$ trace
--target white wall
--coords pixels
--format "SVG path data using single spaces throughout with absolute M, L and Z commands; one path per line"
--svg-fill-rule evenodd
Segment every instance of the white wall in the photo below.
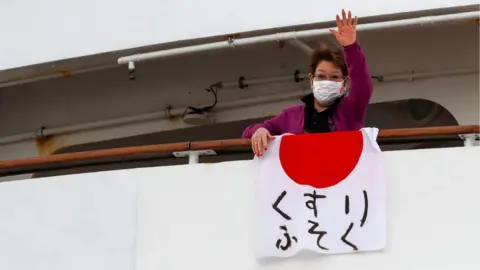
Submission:
M 479 4 L 478 0 L 459 0 L 397 1 L 385 5 L 383 1 L 371 0 L 362 2 L 352 1 L 333 2 L 326 5 L 314 0 L 284 1 L 267 0 L 261 1 L 231 1 L 211 0 L 207 1 L 191 0 L 164 0 L 160 1 L 148 0 L 136 0 L 70 1 L 50 0 L 44 1 L 19 0 L 10 2 L 3 1 L 0 11 L 0 21 L 2 36 L 0 47 L 0 70 L 112 51 L 163 43 L 272 28 L 302 24 L 307 24 L 334 20 L 334 15 L 343 8 L 349 8 L 362 17 L 421 10 Z
M 388 180 L 388 244 L 386 250 L 372 253 L 328 256 L 306 255 L 292 259 L 258 263 L 253 256 L 253 184 L 256 168 L 252 161 L 231 162 L 128 170 L 0 183 L 0 268 L 12 270 L 99 269 L 212 269 L 373 269 L 478 269 L 479 264 L 475 240 L 479 238 L 480 215 L 474 214 L 480 175 L 476 168 L 480 147 L 461 148 L 384 152 Z
M 133 264 L 132 259 L 135 253 L 136 188 L 136 182 L 129 179 L 125 171 L 108 172 L 108 179 L 103 178 L 105 174 L 76 175 L 66 178 L 52 178 L 26 182 L 22 181 L 10 182 L 0 186 L 0 208 L 2 213 L 0 220 L 0 254 L 0 269 L 59 269 L 113 269 L 125 270 L 132 269 Z

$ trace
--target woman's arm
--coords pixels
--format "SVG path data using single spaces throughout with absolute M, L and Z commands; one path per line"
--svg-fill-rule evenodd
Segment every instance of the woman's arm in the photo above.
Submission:
M 250 139 L 258 128 L 262 127 L 268 130 L 272 136 L 281 135 L 282 131 L 282 122 L 284 122 L 284 112 L 283 110 L 280 114 L 271 119 L 267 120 L 262 124 L 254 124 L 250 126 L 245 129 L 242 135 L 242 138 L 246 138 Z
M 352 127 L 359 128 L 363 127 L 367 108 L 369 102 L 373 91 L 373 85 L 371 80 L 371 76 L 364 52 L 357 42 L 356 35 L 356 28 L 358 24 L 358 17 L 352 18 L 352 14 L 348 10 L 348 17 L 346 11 L 342 10 L 341 18 L 339 15 L 336 16 L 337 30 L 332 29 L 330 30 L 342 46 L 344 46 L 344 53 L 347 67 L 350 79 L 350 89 L 348 95 L 342 99 L 338 108 L 349 120 Z
M 342 100 L 341 104 L 342 110 L 345 110 L 347 115 L 355 122 L 364 122 L 367 108 L 373 91 L 373 86 L 371 78 L 371 75 L 365 55 L 359 44 L 357 42 L 344 47 L 344 53 L 350 79 L 350 87 L 348 95 Z

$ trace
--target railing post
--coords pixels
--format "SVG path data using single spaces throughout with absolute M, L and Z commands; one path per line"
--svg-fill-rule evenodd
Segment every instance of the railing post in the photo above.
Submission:
M 464 140 L 464 146 L 466 147 L 470 147 L 478 145 L 477 141 L 479 140 L 480 136 L 480 134 L 464 134 L 459 136 Z
M 189 159 L 189 164 L 198 164 L 199 160 L 199 153 L 195 151 L 190 151 L 189 155 L 188 153 Z
M 176 157 L 179 158 L 183 158 L 188 156 L 189 162 L 188 164 L 198 164 L 199 162 L 199 157 L 203 155 L 216 155 L 216 153 L 214 150 L 208 149 L 206 150 L 186 151 L 173 152 L 172 154 Z

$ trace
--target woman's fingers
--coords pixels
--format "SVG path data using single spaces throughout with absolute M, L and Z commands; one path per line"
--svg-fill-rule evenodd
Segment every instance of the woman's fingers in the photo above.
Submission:
M 339 31 L 341 31 L 342 25 L 342 23 L 339 15 L 336 15 L 336 22 L 338 30 Z
M 355 27 L 358 23 L 358 17 L 356 17 L 352 18 L 352 16 L 351 11 L 345 12 L 345 10 L 343 8 L 342 11 L 341 17 L 338 15 L 336 15 L 336 22 L 338 30 L 338 32 L 342 32 L 341 28 L 344 26 L 351 26 Z
M 262 146 L 261 144 L 262 155 L 263 153 L 267 148 L 268 142 L 267 135 L 265 132 L 264 134 L 262 134 L 261 140 Z
M 257 156 L 262 156 L 263 154 L 262 144 L 262 140 L 261 135 L 259 135 L 256 141 L 256 148 Z
M 339 35 L 339 32 L 333 29 L 330 29 L 330 31 L 337 39 Z
M 257 156 L 262 156 L 265 150 L 266 151 L 267 150 L 268 142 L 271 140 L 275 139 L 275 137 L 271 136 L 271 134 L 267 132 L 259 132 L 258 134 L 254 134 L 251 141 L 251 146 L 253 153 Z
M 253 137 L 252 138 L 252 150 L 256 156 L 262 156 L 263 154 L 263 141 L 262 137 L 266 137 L 265 134 L 259 134 Z
M 257 156 L 257 152 L 256 143 L 257 145 L 255 138 L 256 137 L 252 137 L 251 144 L 252 152 L 255 153 L 253 154 Z
M 260 139 L 259 139 L 256 144 L 257 157 L 258 156 L 262 156 L 263 154 L 262 140 Z
M 342 9 L 342 25 L 345 26 L 347 25 L 347 19 L 346 14 L 344 9 Z

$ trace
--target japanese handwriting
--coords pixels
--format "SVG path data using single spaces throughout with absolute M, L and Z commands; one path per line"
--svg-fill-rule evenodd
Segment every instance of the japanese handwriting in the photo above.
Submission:
M 317 235 L 317 240 L 316 242 L 318 247 L 323 250 L 330 250 L 321 244 L 321 240 L 329 232 L 318 229 L 320 223 L 312 220 L 308 220 L 308 222 L 311 226 L 308 231 L 308 233 L 313 235 Z M 317 194 L 315 190 L 311 193 L 305 193 L 304 196 L 310 198 L 305 202 L 305 206 L 309 209 L 313 210 L 313 214 L 316 219 L 318 216 L 318 211 L 316 203 L 317 199 L 326 199 L 326 196 Z M 346 239 L 353 228 L 354 224 L 355 223 L 351 222 L 345 232 L 341 237 L 340 240 L 347 245 L 351 247 L 354 251 L 358 251 L 358 247 L 353 243 Z M 363 227 L 367 219 L 368 213 L 368 194 L 364 189 L 363 193 L 364 201 L 364 209 L 362 217 L 360 221 L 360 227 Z M 346 215 L 349 215 L 350 211 L 350 197 L 347 195 L 345 195 L 345 199 L 344 210 Z
M 364 205 L 364 209 L 363 213 L 362 218 L 360 221 L 360 228 L 361 226 L 362 228 L 366 221 L 368 214 L 368 196 L 367 192 L 363 189 Z M 348 227 L 346 231 L 342 236 L 341 238 L 342 242 L 351 247 L 355 251 L 359 250 L 358 249 L 356 245 L 347 240 L 347 237 L 352 229 L 354 225 L 353 221 Z M 347 216 L 350 212 L 350 204 L 349 197 L 347 194 L 345 197 L 345 213 Z
M 295 236 L 290 236 L 290 235 L 286 226 L 287 225 L 283 225 L 278 228 L 284 232 L 283 236 L 285 240 L 285 244 L 283 246 L 282 243 L 282 239 L 277 239 L 276 245 L 275 245 L 277 249 L 280 249 L 284 251 L 288 250 L 292 245 L 292 240 L 296 242 L 297 244 L 298 240 Z M 288 193 L 284 190 L 272 205 L 272 208 L 281 216 L 285 219 L 287 220 L 291 220 L 293 219 L 279 208 L 279 205 L 283 199 L 287 194 Z
M 347 195 L 345 195 L 345 214 L 348 215 L 350 211 L 350 207 L 349 196 Z
M 353 248 L 354 251 L 358 250 L 357 246 L 347 240 L 346 238 L 350 232 L 353 227 L 353 221 L 349 226 L 345 233 L 343 234 L 341 238 L 342 242 L 343 242 Z
M 279 227 L 280 229 L 280 230 L 284 231 L 284 233 L 283 235 L 285 239 L 285 245 L 282 245 L 282 239 L 278 239 L 276 243 L 276 245 L 277 249 L 281 249 L 281 250 L 285 251 L 290 248 L 292 244 L 292 240 L 296 242 L 297 243 L 298 241 L 296 237 L 294 236 L 290 236 L 290 235 L 286 226 L 284 225 L 283 225 Z
M 315 230 L 319 225 L 319 223 L 314 221 L 308 220 L 308 223 L 312 224 L 312 225 L 308 231 L 308 233 L 313 234 L 317 234 L 317 246 L 321 249 L 325 250 L 329 250 L 329 249 L 321 245 L 321 243 L 320 243 L 323 236 L 327 234 L 327 232 L 325 231 L 315 231 Z
M 368 213 L 368 195 L 366 191 L 364 190 L 363 189 L 364 203 L 364 212 L 361 221 L 360 227 L 363 227 L 367 219 Z
M 285 192 L 284 190 L 279 197 L 277 199 L 272 206 L 275 211 L 280 214 L 283 218 L 287 220 L 291 220 L 291 217 L 289 216 L 281 210 L 280 211 L 279 207 L 278 207 L 280 203 L 287 194 L 286 190 Z
M 283 236 L 277 240 L 275 245 L 277 249 L 284 251 L 288 250 L 294 243 L 298 243 L 297 237 L 292 235 L 289 233 L 286 225 L 278 226 L 283 233 Z M 328 234 L 328 232 L 320 229 L 320 223 L 313 220 L 308 220 L 309 226 L 308 233 L 312 235 L 316 235 L 316 245 L 323 250 L 328 250 L 330 249 L 321 243 L 324 236 Z M 302 195 L 308 199 L 305 202 L 305 206 L 309 209 L 313 211 L 313 216 L 318 219 L 318 211 L 317 200 L 322 199 L 327 199 L 327 196 L 319 194 L 314 189 L 312 193 L 305 193 Z M 271 206 L 283 219 L 290 221 L 293 219 L 286 213 L 280 209 L 280 204 L 287 194 L 287 191 L 283 191 Z M 357 251 L 358 247 L 347 239 L 354 226 L 354 222 L 351 222 L 348 226 L 344 234 L 339 238 L 342 242 L 350 247 L 355 251 Z M 360 228 L 364 226 L 367 220 L 368 214 L 368 193 L 363 189 L 364 208 L 362 217 L 360 220 Z M 350 196 L 345 194 L 344 209 L 345 215 L 349 215 L 351 211 Z
M 311 199 L 306 201 L 305 206 L 306 204 L 306 207 L 312 210 L 313 210 L 315 218 L 316 216 L 317 218 L 317 209 L 316 200 L 319 199 L 323 199 L 327 197 L 323 195 L 318 195 L 316 194 L 316 190 L 314 190 L 312 194 L 306 193 L 305 192 L 304 197 L 310 197 Z

